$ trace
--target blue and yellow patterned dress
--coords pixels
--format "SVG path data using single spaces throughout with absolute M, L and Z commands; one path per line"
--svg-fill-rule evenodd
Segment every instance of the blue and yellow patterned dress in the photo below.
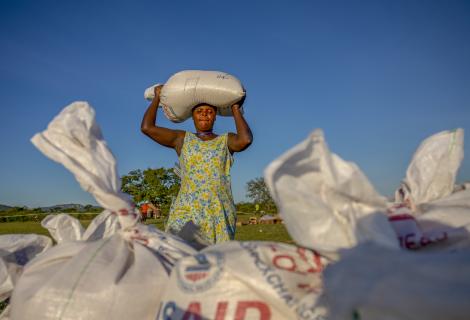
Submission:
M 227 145 L 228 134 L 223 134 L 211 140 L 203 141 L 191 132 L 186 132 L 179 159 L 181 170 L 181 185 L 178 195 L 171 208 L 166 230 L 172 232 L 179 231 L 188 222 L 192 220 L 199 227 L 203 236 L 211 243 L 217 243 L 234 239 L 236 224 L 236 211 L 232 195 L 230 171 L 233 160 Z

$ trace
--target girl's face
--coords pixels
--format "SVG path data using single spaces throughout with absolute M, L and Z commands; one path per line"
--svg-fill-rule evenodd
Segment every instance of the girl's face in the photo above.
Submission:
M 193 110 L 192 115 L 195 126 L 198 131 L 211 131 L 213 127 L 216 117 L 216 111 L 213 106 L 205 105 L 200 105 Z

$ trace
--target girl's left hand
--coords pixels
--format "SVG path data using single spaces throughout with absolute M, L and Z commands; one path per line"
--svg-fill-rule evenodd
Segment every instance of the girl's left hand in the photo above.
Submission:
M 232 106 L 232 110 L 233 112 L 234 108 L 241 109 L 245 100 L 246 96 L 246 93 L 245 95 L 241 100 L 237 102 L 233 105 Z

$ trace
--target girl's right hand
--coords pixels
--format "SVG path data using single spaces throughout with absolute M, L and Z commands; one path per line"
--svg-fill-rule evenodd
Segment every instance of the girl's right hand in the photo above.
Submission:
M 154 90 L 154 95 L 155 93 L 154 99 L 158 99 L 159 101 L 160 97 L 161 90 L 163 87 L 163 85 L 159 85 L 155 87 Z

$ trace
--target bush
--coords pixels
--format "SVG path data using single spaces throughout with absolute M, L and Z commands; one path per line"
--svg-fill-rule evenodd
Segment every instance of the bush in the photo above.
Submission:
M 32 221 L 39 222 L 43 220 L 46 216 L 50 214 L 55 214 L 53 213 L 32 213 L 34 214 L 12 215 L 4 215 L 0 216 L 0 223 L 5 222 L 23 222 Z M 98 213 L 93 214 L 77 213 L 70 213 L 69 215 L 74 217 L 78 219 L 79 220 L 91 220 L 95 218 L 98 214 Z
M 48 214 L 46 213 L 37 213 L 33 214 L 15 215 L 6 215 L 0 216 L 0 223 L 5 222 L 15 222 L 36 221 L 40 221 L 45 218 Z

